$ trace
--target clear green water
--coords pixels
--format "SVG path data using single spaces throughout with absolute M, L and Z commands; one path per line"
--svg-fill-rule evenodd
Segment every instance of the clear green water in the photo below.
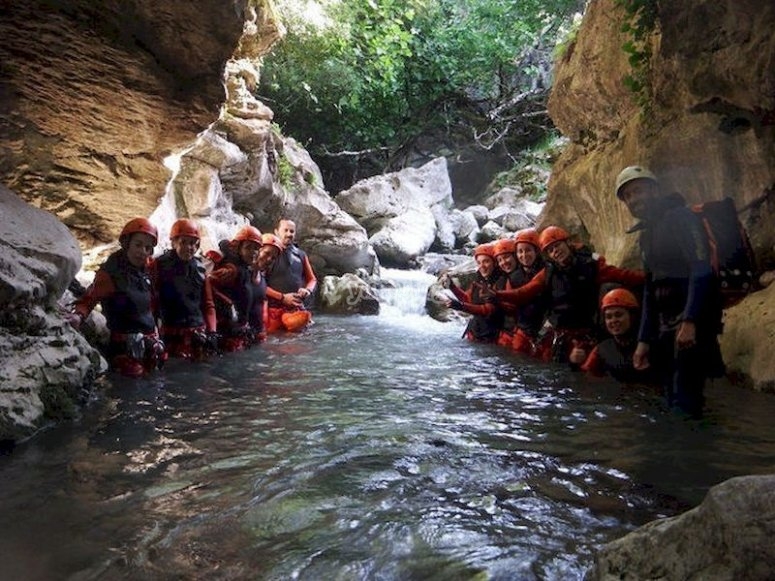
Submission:
M 699 502 L 709 487 L 732 476 L 775 471 L 775 399 L 720 384 L 709 389 L 708 416 L 703 422 L 686 422 L 662 410 L 656 395 L 574 375 L 563 368 L 539 365 L 491 346 L 471 345 L 460 339 L 461 326 L 438 323 L 422 316 L 393 314 L 377 317 L 317 317 L 315 325 L 302 335 L 275 337 L 256 349 L 195 366 L 176 362 L 148 381 L 111 380 L 78 422 L 47 431 L 0 460 L 0 579 L 299 579 L 318 580 L 581 579 L 596 547 L 654 518 L 671 515 Z

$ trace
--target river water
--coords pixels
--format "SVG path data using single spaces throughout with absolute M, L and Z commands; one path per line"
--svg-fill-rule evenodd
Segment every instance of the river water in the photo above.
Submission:
M 554 580 L 581 579 L 597 547 L 654 518 L 673 515 L 699 503 L 710 486 L 736 475 L 775 472 L 775 398 L 718 383 L 708 390 L 708 413 L 703 421 L 686 421 L 664 411 L 656 394 L 589 379 L 562 368 L 538 364 L 492 346 L 473 345 L 461 340 L 461 325 L 438 323 L 421 314 L 425 280 L 418 280 L 391 292 L 380 317 L 320 317 L 304 334 L 279 336 L 252 350 L 200 364 L 173 363 L 151 379 L 136 381 L 110 377 L 78 421 L 46 431 L 0 459 L 0 579 L 173 579 L 444 580 L 457 579 Z

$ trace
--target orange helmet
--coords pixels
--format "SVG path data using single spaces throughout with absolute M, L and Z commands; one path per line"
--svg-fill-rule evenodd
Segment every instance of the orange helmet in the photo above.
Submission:
M 500 239 L 493 244 L 492 247 L 493 256 L 496 257 L 501 254 L 514 254 L 516 248 L 516 244 L 515 240 L 511 239 Z
M 493 252 L 493 248 L 491 244 L 482 244 L 475 247 L 473 253 L 474 259 L 479 255 L 485 255 L 494 258 Z
M 150 235 L 154 241 L 154 245 L 156 245 L 158 241 L 158 233 L 156 228 L 148 219 L 141 217 L 137 217 L 126 223 L 119 236 L 119 242 L 123 245 L 133 233 L 144 233 Z
M 532 245 L 536 247 L 536 248 L 540 248 L 539 237 L 538 232 L 533 228 L 527 228 L 517 232 L 515 238 L 515 244 L 523 243 L 527 243 Z
M 541 251 L 545 252 L 550 245 L 556 242 L 563 241 L 567 241 L 570 237 L 567 231 L 557 226 L 549 226 L 542 231 L 539 238 L 539 244 Z
M 276 235 L 269 233 L 264 233 L 262 236 L 262 245 L 269 245 L 273 246 L 277 248 L 282 252 L 285 248 L 281 240 Z
M 601 304 L 601 310 L 611 307 L 620 307 L 630 309 L 637 309 L 639 306 L 638 300 L 632 292 L 623 288 L 616 288 L 606 293 L 602 299 Z
M 241 228 L 236 234 L 233 239 L 234 242 L 249 241 L 255 242 L 259 245 L 263 244 L 262 243 L 262 235 L 260 231 L 256 228 L 250 225 L 246 225 Z
M 187 236 L 193 238 L 200 239 L 201 237 L 197 224 L 193 220 L 182 218 L 173 223 L 170 232 L 170 238 L 173 239 L 180 236 Z

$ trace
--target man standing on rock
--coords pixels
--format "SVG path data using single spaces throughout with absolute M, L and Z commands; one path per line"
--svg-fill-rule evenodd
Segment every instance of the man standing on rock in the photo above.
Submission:
M 704 403 L 703 389 L 706 377 L 720 377 L 725 373 L 717 336 L 721 331 L 721 298 L 712 268 L 708 240 L 699 217 L 687 207 L 680 193 L 663 194 L 656 176 L 644 166 L 631 166 L 622 170 L 616 179 L 615 192 L 617 198 L 625 203 L 632 216 L 640 221 L 627 232 L 640 232 L 640 246 L 646 274 L 641 325 L 633 361 L 635 369 L 642 370 L 652 365 L 659 366 L 658 374 L 661 378 L 669 404 L 694 417 L 701 417 Z
M 298 331 L 304 328 L 311 320 L 311 314 L 307 310 L 305 302 L 313 293 L 317 284 L 317 280 L 306 253 L 295 244 L 296 226 L 293 221 L 283 218 L 278 221 L 274 233 L 283 242 L 284 250 L 277 258 L 266 274 L 268 287 L 267 292 L 268 304 L 266 328 L 270 333 L 282 330 Z

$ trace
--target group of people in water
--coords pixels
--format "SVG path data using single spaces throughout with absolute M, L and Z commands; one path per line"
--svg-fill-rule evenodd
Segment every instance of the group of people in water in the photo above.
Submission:
M 725 373 L 717 337 L 721 330 L 721 300 L 701 222 L 678 194 L 663 195 L 657 177 L 643 166 L 629 166 L 617 176 L 614 194 L 640 222 L 630 231 L 639 231 L 643 270 L 630 270 L 610 265 L 586 247 L 572 242 L 569 233 L 559 226 L 518 231 L 515 238 L 477 246 L 473 252 L 477 267 L 476 280 L 465 290 L 447 275 L 441 279 L 453 294 L 445 300 L 448 307 L 472 314 L 465 334 L 470 340 L 495 343 L 544 361 L 560 361 L 595 374 L 607 374 L 623 382 L 662 383 L 669 403 L 694 416 L 702 414 L 704 379 Z M 113 369 L 133 378 L 147 374 L 170 356 L 196 360 L 218 352 L 243 350 L 280 330 L 299 331 L 312 321 L 306 303 L 318 283 L 306 254 L 295 244 L 296 224 L 281 218 L 272 233 L 263 233 L 248 224 L 203 257 L 198 256 L 201 238 L 197 224 L 188 218 L 175 221 L 169 234 L 172 247 L 157 258 L 151 258 L 159 240 L 157 228 L 143 217 L 127 222 L 119 237 L 120 248 L 101 265 L 92 284 L 76 302 L 68 319 L 78 328 L 100 302 L 111 334 L 106 354 Z
M 266 339 L 266 334 L 282 330 L 299 331 L 311 323 L 311 314 L 305 302 L 315 289 L 317 280 L 307 256 L 295 243 L 296 224 L 287 218 L 279 220 L 273 233 L 262 233 L 251 225 L 242 226 L 232 239 L 220 241 L 218 250 L 210 250 L 205 257 L 198 256 L 201 240 L 200 230 L 192 219 L 178 219 L 169 232 L 171 248 L 156 258 L 152 257 L 159 240 L 157 228 L 146 218 L 138 217 L 126 222 L 119 237 L 119 247 L 99 268 L 93 282 L 76 301 L 67 319 L 78 329 L 97 304 L 101 304 L 110 334 L 106 355 L 112 368 L 125 376 L 139 377 L 162 365 L 170 356 L 197 361 L 219 352 L 243 350 Z
M 722 311 L 718 285 L 711 266 L 708 244 L 701 222 L 678 194 L 662 195 L 657 176 L 643 166 L 629 166 L 618 175 L 613 193 L 639 222 L 631 231 L 639 231 L 644 269 L 636 271 L 613 266 L 581 244 L 574 244 L 568 232 L 557 226 L 521 230 L 515 237 L 477 246 L 473 251 L 477 267 L 475 279 L 467 289 L 462 289 L 447 275 L 441 281 L 453 294 L 444 300 L 448 307 L 471 314 L 465 337 L 474 341 L 495 343 L 544 361 L 557 361 L 597 375 L 609 374 L 621 382 L 662 384 L 669 403 L 694 417 L 702 414 L 705 378 L 722 376 L 725 371 L 718 342 Z

